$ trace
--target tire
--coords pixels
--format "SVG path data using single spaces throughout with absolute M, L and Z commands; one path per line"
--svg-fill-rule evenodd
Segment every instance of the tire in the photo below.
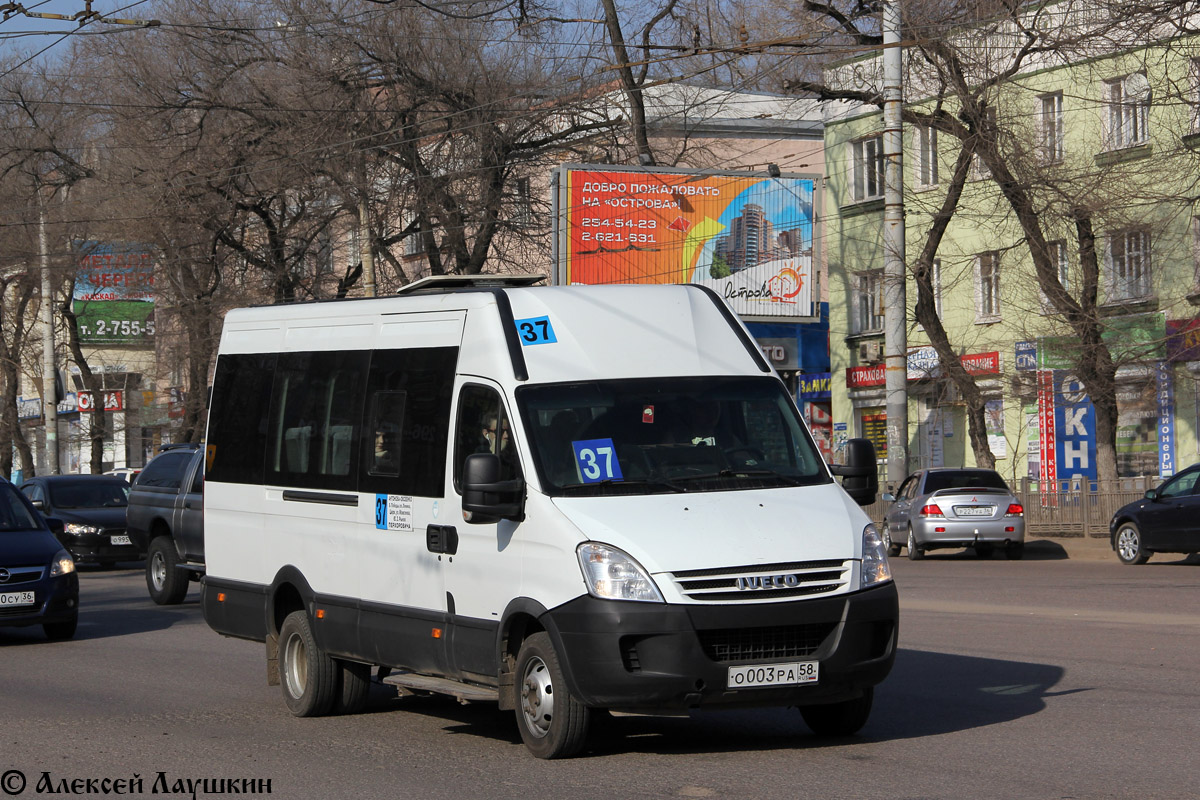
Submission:
M 909 559 L 914 561 L 923 559 L 924 555 L 924 550 L 917 545 L 914 532 L 911 527 L 908 529 L 907 546 L 908 552 L 907 554 Z
M 1122 563 L 1130 565 L 1141 565 L 1147 562 L 1151 554 L 1144 547 L 1140 532 L 1136 524 L 1132 522 L 1124 522 L 1118 529 L 1115 540 L 1115 550 L 1118 558 Z
M 899 556 L 902 548 L 901 544 L 893 543 L 890 534 L 890 525 L 885 521 L 882 527 L 881 536 L 888 556 L 894 558 Z
M 78 615 L 77 614 L 67 621 L 54 623 L 46 623 L 42 625 L 44 633 L 49 640 L 54 641 L 63 641 L 71 639 L 76 633 L 78 621 Z
M 868 687 L 859 698 L 837 703 L 800 707 L 800 712 L 805 722 L 815 735 L 826 737 L 841 737 L 854 735 L 864 726 L 869 716 L 873 701 L 873 688 Z
M 279 661 L 280 683 L 286 704 L 293 715 L 300 718 L 327 715 L 339 698 L 338 680 L 340 673 L 336 662 L 318 647 L 312 634 L 306 612 L 301 610 L 289 614 L 279 632 Z
M 146 561 L 146 583 L 151 598 L 159 605 L 173 605 L 181 603 L 186 595 L 189 583 L 187 571 L 179 567 L 179 558 L 173 542 L 170 536 L 163 535 L 155 537 L 150 543 Z
M 974 551 L 977 558 L 982 559 L 989 559 L 993 556 L 994 550 L 994 546 L 991 544 L 976 544 L 974 547 Z
M 516 704 L 515 715 L 522 740 L 533 755 L 544 760 L 576 755 L 585 745 L 590 719 L 590 710 L 572 695 L 564 679 L 559 660 L 547 632 L 537 632 L 523 642 L 517 658 L 515 677 Z
M 369 665 L 353 662 L 334 660 L 340 674 L 338 678 L 339 688 L 332 710 L 333 714 L 357 714 L 365 707 L 369 695 L 371 683 L 371 669 Z
M 1009 560 L 1020 560 L 1023 558 L 1025 550 L 1025 546 L 1023 542 L 1016 542 L 1007 545 L 1005 552 L 1006 556 Z

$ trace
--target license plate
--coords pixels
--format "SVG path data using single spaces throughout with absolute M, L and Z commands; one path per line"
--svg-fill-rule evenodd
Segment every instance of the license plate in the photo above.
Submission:
M 32 591 L 20 591 L 22 592 L 0 593 L 0 607 L 11 607 L 33 605 L 35 604 L 35 593 Z
M 727 685 L 730 689 L 817 683 L 819 662 L 811 661 L 776 664 L 736 666 L 728 667 L 727 678 Z
M 954 510 L 957 516 L 992 516 L 995 510 L 995 506 L 955 506 Z
M 111 545 L 128 545 L 132 544 L 130 537 L 126 535 L 113 535 L 111 538 Z

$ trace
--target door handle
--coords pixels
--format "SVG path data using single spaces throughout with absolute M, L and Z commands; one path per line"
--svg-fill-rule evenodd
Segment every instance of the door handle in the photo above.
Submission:
M 428 552 L 452 555 L 456 554 L 458 545 L 458 536 L 455 526 L 429 524 L 426 533 L 427 548 Z

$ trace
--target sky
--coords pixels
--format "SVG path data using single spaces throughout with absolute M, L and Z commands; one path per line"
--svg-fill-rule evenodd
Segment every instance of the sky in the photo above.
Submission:
M 81 26 L 78 21 L 47 19 L 29 16 L 21 11 L 37 14 L 55 14 L 71 17 L 87 9 L 86 0 L 0 0 L 0 8 L 5 8 L 6 17 L 0 21 L 0 58 L 6 61 L 18 52 L 31 59 L 50 58 L 64 49 L 71 36 L 86 35 L 101 31 L 111 32 L 115 26 L 94 20 Z M 148 6 L 147 0 L 93 0 L 91 10 L 105 17 L 131 19 L 142 19 Z

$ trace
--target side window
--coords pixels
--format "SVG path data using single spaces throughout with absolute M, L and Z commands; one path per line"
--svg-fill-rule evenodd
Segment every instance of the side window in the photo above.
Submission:
M 190 451 L 167 452 L 152 460 L 138 476 L 137 481 L 137 486 L 150 486 L 170 488 L 179 488 L 182 482 L 183 474 L 192 455 Z
M 916 476 L 911 476 L 905 480 L 895 495 L 898 500 L 902 500 L 911 499 L 916 485 Z
M 230 483 L 263 484 L 263 456 L 266 446 L 270 399 L 277 356 L 273 354 L 226 354 L 219 357 L 213 383 L 207 440 L 209 459 L 206 466 L 210 477 L 215 480 Z
M 369 353 L 365 351 L 279 354 L 276 368 L 268 434 L 266 478 L 269 482 L 300 487 L 350 491 L 356 489 L 360 422 L 362 414 L 365 376 Z
M 1200 475 L 1200 471 L 1194 471 L 1192 472 L 1185 472 L 1163 486 L 1160 492 L 1160 497 L 1176 497 L 1193 495 L 1197 479 Z
M 910 477 L 910 483 L 906 491 L 906 499 L 912 500 L 916 498 L 919 492 L 922 475 L 918 474 Z
M 462 467 L 467 456 L 476 453 L 493 453 L 501 456 L 501 480 L 508 480 L 522 475 L 515 444 L 512 439 L 510 422 L 499 394 L 492 388 L 476 385 L 467 385 L 462 388 L 459 401 L 454 462 L 454 483 L 456 488 L 460 487 Z
M 203 493 L 205 466 L 204 461 L 202 457 L 197 457 L 199 463 L 193 476 L 192 482 L 189 491 L 191 493 Z
M 362 431 L 359 491 L 437 497 L 443 495 L 457 347 L 376 351 L 372 355 L 366 385 L 365 421 Z

